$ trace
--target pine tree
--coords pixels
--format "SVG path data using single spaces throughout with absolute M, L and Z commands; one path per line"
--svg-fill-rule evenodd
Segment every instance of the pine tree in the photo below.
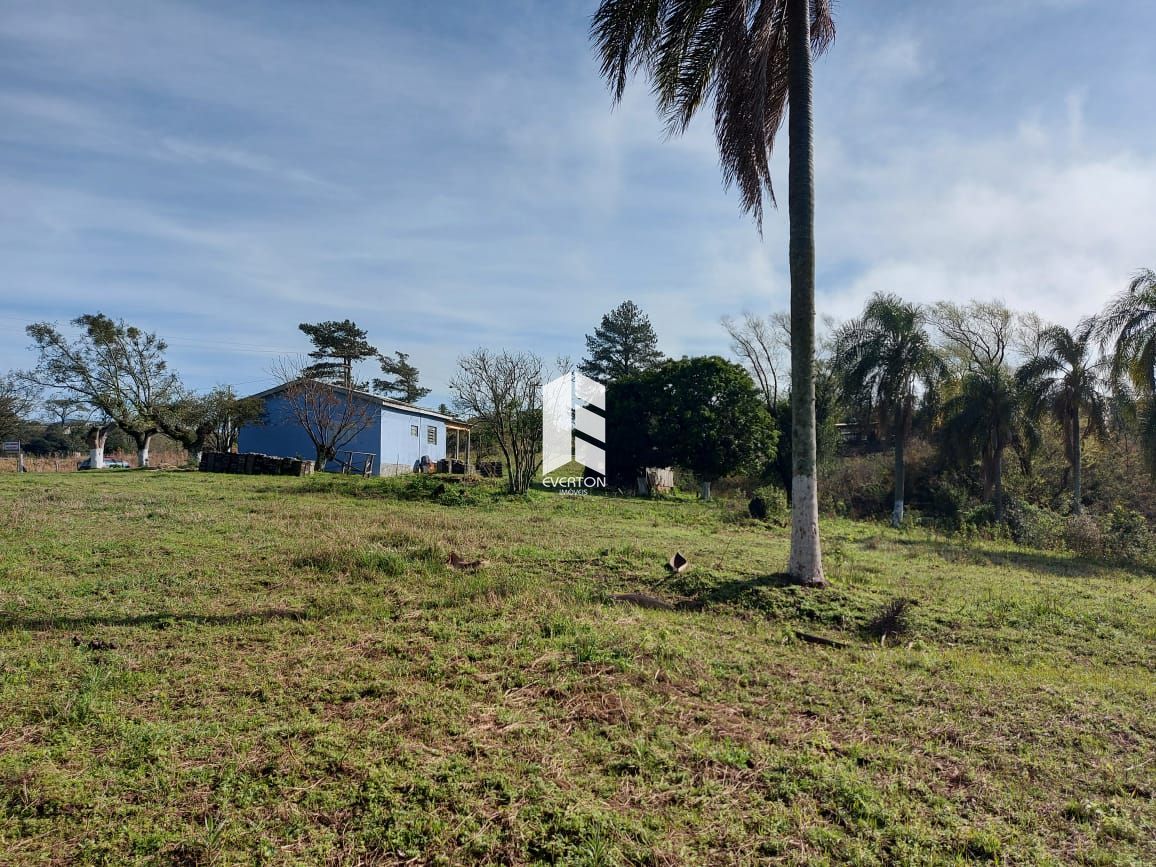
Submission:
M 377 349 L 368 343 L 367 332 L 359 327 L 349 319 L 342 321 L 327 321 L 316 324 L 301 323 L 298 328 L 309 337 L 315 348 L 308 355 L 317 362 L 300 371 L 304 377 L 338 384 L 348 388 L 364 389 L 368 383 L 353 381 L 353 363 L 377 355 Z
M 382 372 L 392 379 L 374 379 L 373 386 L 375 391 L 409 404 L 413 404 L 427 396 L 431 390 L 419 386 L 419 370 L 408 362 L 409 354 L 398 351 L 394 357 L 387 355 L 379 355 Z
M 664 357 L 657 347 L 657 336 L 648 318 L 638 306 L 628 299 L 603 317 L 593 335 L 586 335 L 588 357 L 580 363 L 579 370 L 585 375 L 605 383 L 613 382 L 651 369 L 664 361 Z

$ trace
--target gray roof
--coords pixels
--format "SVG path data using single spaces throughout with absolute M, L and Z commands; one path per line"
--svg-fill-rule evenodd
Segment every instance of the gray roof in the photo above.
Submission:
M 471 423 L 441 412 L 391 399 L 369 392 L 353 389 L 353 394 L 358 397 L 369 402 L 378 404 L 385 408 L 412 415 L 418 415 L 444 421 L 458 426 L 469 427 Z M 283 383 L 249 397 L 262 398 L 279 393 L 295 383 Z M 310 380 L 317 384 L 344 391 L 344 387 L 318 380 Z

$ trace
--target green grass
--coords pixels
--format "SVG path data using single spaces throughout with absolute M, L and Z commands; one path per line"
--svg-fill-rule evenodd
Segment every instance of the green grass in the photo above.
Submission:
M 824 522 L 829 589 L 787 587 L 776 573 L 786 561 L 786 531 L 755 524 L 724 504 L 560 496 L 541 492 L 515 500 L 477 489 L 433 500 L 401 481 L 262 478 L 152 472 L 0 478 L 0 864 L 380 864 L 403 863 L 713 864 L 1156 863 L 1156 587 L 1153 576 L 1002 544 L 961 545 L 929 534 L 845 521 Z M 701 610 L 659 611 L 614 604 L 611 594 L 631 591 L 703 603 Z M 880 639 L 871 622 L 896 597 L 912 599 L 904 634 Z M 661 566 L 676 548 L 693 564 L 683 576 L 668 577 Z M 487 563 L 471 574 L 444 565 L 450 551 Z M 849 642 L 847 650 L 801 643 L 797 630 Z

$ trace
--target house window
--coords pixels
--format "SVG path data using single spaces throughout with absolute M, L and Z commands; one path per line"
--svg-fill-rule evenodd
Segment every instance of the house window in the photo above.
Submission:
M 410 432 L 411 436 L 415 437 L 419 437 L 419 425 L 410 425 Z
M 427 426 L 427 443 L 437 445 L 437 430 L 436 426 Z

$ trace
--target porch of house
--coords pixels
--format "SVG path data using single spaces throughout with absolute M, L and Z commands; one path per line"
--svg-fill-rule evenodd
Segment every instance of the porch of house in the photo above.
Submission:
M 445 469 L 439 468 L 439 470 L 452 473 L 467 474 L 471 472 L 472 445 L 470 437 L 470 426 L 455 424 L 447 421 L 445 425 L 446 433 L 446 448 Z

